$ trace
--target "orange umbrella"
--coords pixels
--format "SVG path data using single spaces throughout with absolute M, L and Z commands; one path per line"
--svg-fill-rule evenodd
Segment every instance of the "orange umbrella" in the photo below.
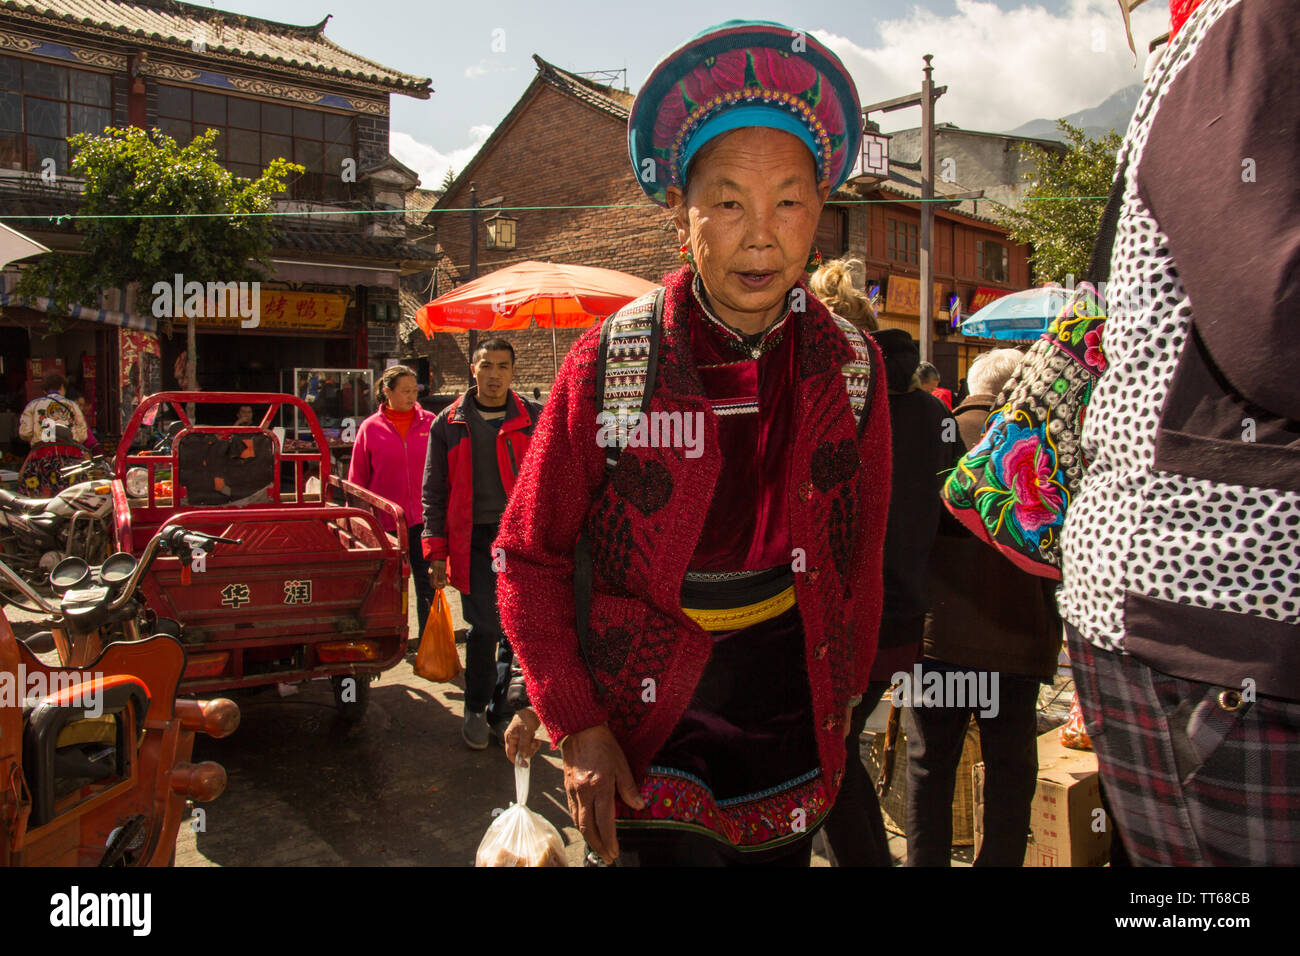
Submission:
M 655 288 L 652 283 L 618 271 L 599 268 L 532 261 L 525 261 L 488 274 L 461 286 L 420 308 L 415 317 L 420 328 L 431 337 L 435 332 L 500 331 L 527 328 L 531 322 L 546 328 L 584 328 L 616 311 L 628 302 Z
M 421 307 L 414 318 L 429 338 L 436 332 L 499 331 L 527 328 L 532 322 L 552 330 L 553 369 L 558 367 L 555 328 L 586 328 L 656 287 L 650 282 L 615 270 L 535 261 L 526 261 L 493 272 L 465 284 Z

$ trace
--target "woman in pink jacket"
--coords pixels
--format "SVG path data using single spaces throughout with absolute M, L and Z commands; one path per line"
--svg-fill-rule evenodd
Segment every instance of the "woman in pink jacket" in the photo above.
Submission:
M 414 371 L 407 366 L 397 365 L 385 369 L 377 388 L 380 408 L 365 420 L 358 431 L 351 459 L 348 480 L 402 506 L 407 525 L 412 577 L 416 589 L 419 635 L 423 634 L 434 596 L 426 561 L 421 550 L 422 516 L 421 490 L 430 428 L 436 417 L 417 403 L 418 387 Z

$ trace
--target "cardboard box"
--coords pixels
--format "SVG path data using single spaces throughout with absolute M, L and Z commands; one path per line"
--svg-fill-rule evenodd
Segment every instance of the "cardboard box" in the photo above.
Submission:
M 1038 739 L 1038 782 L 1031 810 L 1031 832 L 1024 862 L 1025 867 L 1075 867 L 1100 866 L 1108 862 L 1111 831 L 1110 822 L 1101 811 L 1097 758 L 1093 752 L 1071 750 L 1060 744 L 1060 731 L 1057 727 Z M 983 844 L 983 823 L 985 766 L 980 762 L 973 770 L 975 855 Z

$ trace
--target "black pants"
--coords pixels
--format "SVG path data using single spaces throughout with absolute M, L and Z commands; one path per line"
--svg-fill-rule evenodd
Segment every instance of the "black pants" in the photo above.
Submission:
M 422 537 L 423 523 L 408 527 L 408 539 L 412 580 L 416 593 L 418 630 L 411 635 L 410 644 L 416 645 L 422 636 L 428 621 L 435 592 L 429 577 L 429 565 L 423 554 Z
M 879 681 L 868 686 L 861 702 L 853 711 L 850 732 L 846 740 L 846 761 L 844 778 L 837 799 L 824 824 L 825 841 L 831 865 L 845 867 L 892 866 L 886 833 L 874 783 L 861 759 L 860 738 L 867 720 L 889 685 L 887 681 Z
M 512 712 L 506 700 L 513 657 L 511 648 L 502 628 L 497 601 L 497 582 L 491 550 L 499 526 L 475 524 L 472 531 L 470 561 L 470 591 L 461 594 L 462 612 L 468 626 L 465 677 L 466 688 L 465 711 L 479 713 L 486 710 L 490 723 L 510 719 Z
M 981 717 L 977 707 L 909 706 L 902 713 L 907 740 L 907 866 L 950 866 L 955 777 L 971 716 L 978 722 L 985 773 L 984 796 L 984 840 L 974 866 L 1021 866 L 1025 854 L 1037 774 L 1036 707 L 1040 684 L 1037 680 L 999 674 L 997 716 Z

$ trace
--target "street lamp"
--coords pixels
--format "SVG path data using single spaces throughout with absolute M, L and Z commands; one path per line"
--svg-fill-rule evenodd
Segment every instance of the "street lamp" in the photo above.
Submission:
M 919 259 L 920 282 L 919 349 L 921 362 L 930 361 L 933 331 L 932 270 L 931 254 L 932 250 L 934 157 L 935 140 L 934 117 L 934 103 L 948 88 L 934 86 L 932 78 L 931 55 L 927 54 L 923 58 L 924 63 L 922 88 L 919 92 L 898 97 L 864 107 L 861 111 L 864 120 L 870 112 L 887 112 L 920 105 L 922 115 L 921 150 L 920 254 Z M 887 141 L 884 147 L 885 176 L 888 174 Z M 868 147 L 864 136 L 864 150 Z
M 499 212 L 486 220 L 485 225 L 487 233 L 487 248 L 493 250 L 513 251 L 516 246 L 516 219 Z
M 863 130 L 860 174 L 887 179 L 889 172 L 889 136 L 882 134 L 878 123 L 868 120 Z

